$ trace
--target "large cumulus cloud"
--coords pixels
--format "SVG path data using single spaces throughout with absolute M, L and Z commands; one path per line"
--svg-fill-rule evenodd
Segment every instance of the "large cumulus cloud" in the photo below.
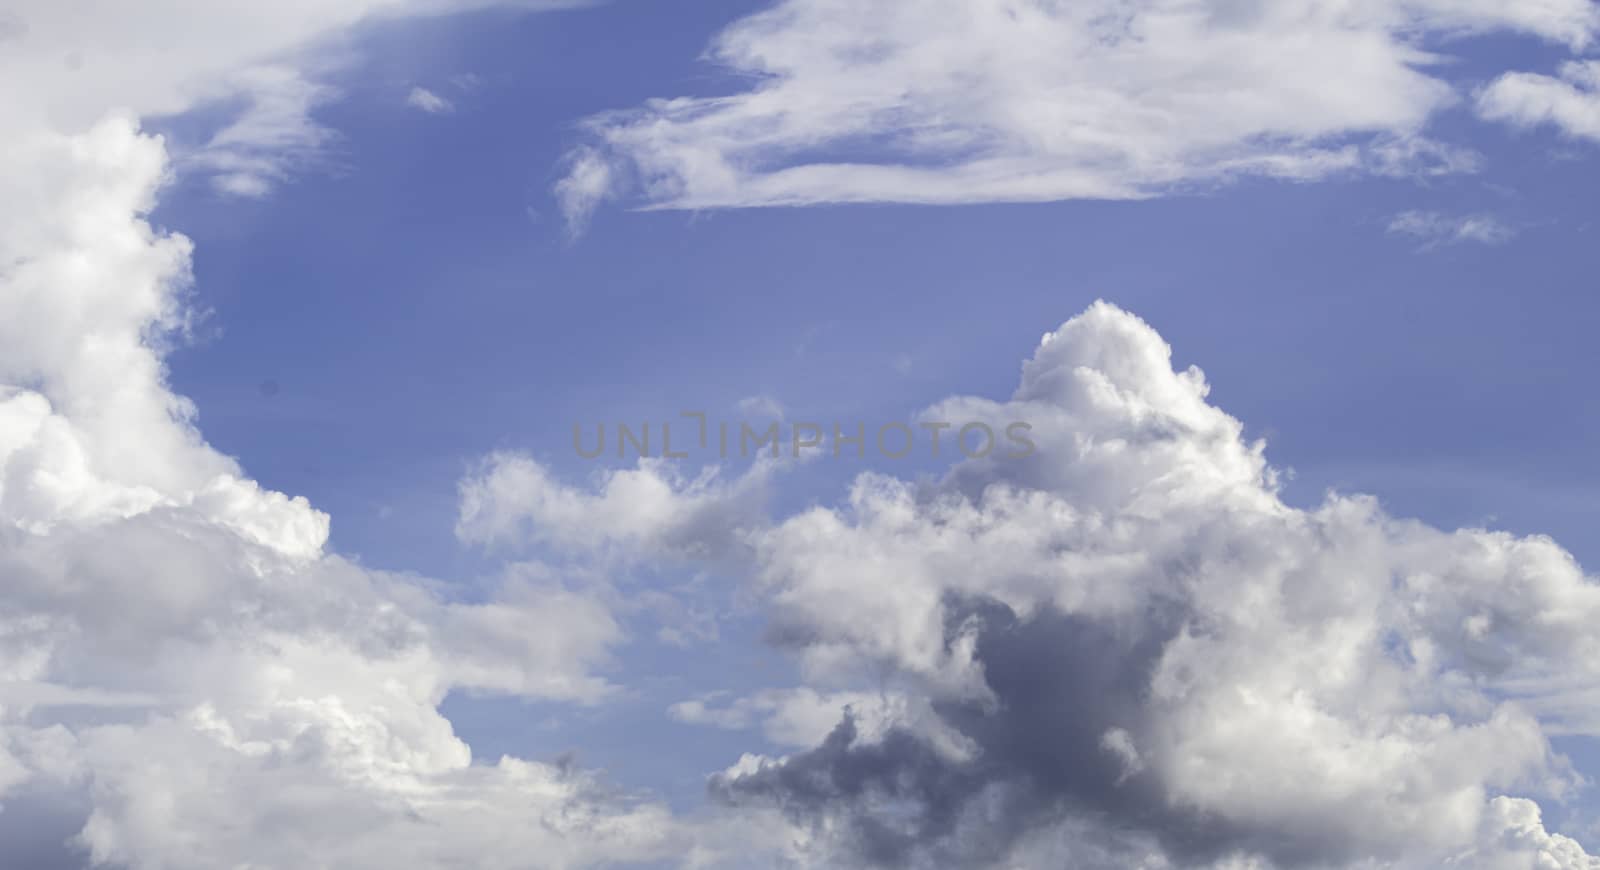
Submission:
M 179 326 L 189 244 L 153 230 L 142 218 L 165 171 L 161 142 L 114 118 L 74 137 L 40 137 L 35 168 L 60 181 L 11 204 L 31 209 L 27 232 L 10 236 L 0 295 L 7 312 L 0 375 L 14 384 L 0 393 L 0 792 L 8 800 L 55 795 L 76 843 L 58 854 L 73 867 L 87 860 L 133 867 L 298 866 L 523 866 L 531 853 L 552 867 L 654 857 L 681 835 L 666 811 L 604 788 L 582 771 L 517 758 L 477 764 L 436 707 L 453 688 L 583 703 L 598 702 L 614 687 L 597 673 L 622 631 L 599 597 L 536 574 L 511 572 L 485 602 L 460 604 L 427 580 L 369 571 L 324 552 L 329 520 L 303 500 L 264 490 L 199 438 L 185 402 L 166 391 L 159 336 Z
M 699 552 L 698 539 L 742 569 L 769 622 L 768 640 L 794 654 L 806 685 L 739 696 L 711 691 L 672 706 L 675 719 L 738 731 L 760 725 L 771 741 L 797 748 L 789 757 L 748 754 L 711 779 L 711 796 L 736 811 L 788 820 L 790 857 L 801 866 L 1355 868 L 1592 868 L 1600 864 L 1575 841 L 1545 828 L 1542 814 L 1588 786 L 1549 738 L 1593 730 L 1582 703 L 1600 681 L 1600 589 L 1555 541 L 1477 529 L 1449 531 L 1388 515 L 1372 497 L 1332 493 L 1308 508 L 1285 504 L 1263 442 L 1245 439 L 1242 424 L 1208 401 L 1208 384 L 1199 369 L 1173 370 L 1170 347 L 1143 321 L 1100 302 L 1043 338 L 1009 400 L 954 397 L 925 411 L 927 420 L 1029 421 L 1038 450 L 1029 456 L 969 458 L 932 483 L 864 473 L 839 506 L 814 508 L 771 524 L 743 509 L 749 480 L 684 475 L 657 462 L 604 477 L 593 494 L 559 483 L 527 457 L 497 456 L 465 490 L 464 530 L 561 538 L 588 549 L 600 541 L 655 558 Z M 618 511 L 623 491 L 650 493 L 635 511 Z
M 580 704 L 598 704 L 617 688 L 604 671 L 624 631 L 596 588 L 518 566 L 469 604 L 425 578 L 367 570 L 325 551 L 330 519 L 302 499 L 266 490 L 202 439 L 191 404 L 167 388 L 164 355 L 189 326 L 190 241 L 151 225 L 147 217 L 175 165 L 167 142 L 140 130 L 141 116 L 182 111 L 209 100 L 243 96 L 247 110 L 197 165 L 222 170 L 247 187 L 282 176 L 283 158 L 315 139 L 304 94 L 319 42 L 370 16 L 435 12 L 431 3 L 323 2 L 307 4 L 110 4 L 88 18 L 59 3 L 10 4 L 0 34 L 0 76 L 15 84 L 0 112 L 0 640 L 0 865 L 212 868 L 216 867 L 577 866 L 686 854 L 688 830 L 661 807 L 568 764 L 521 759 L 475 759 L 437 707 L 453 689 Z
M 1472 529 L 1450 532 L 1388 516 L 1372 498 L 1335 494 L 1307 510 L 1284 504 L 1261 443 L 1244 440 L 1240 423 L 1210 404 L 1199 370 L 1174 371 L 1166 343 L 1138 318 L 1101 302 L 1044 338 L 1010 400 L 952 399 L 928 413 L 936 419 L 1029 420 L 1040 449 L 1032 458 L 968 460 L 934 485 L 865 474 L 841 507 L 812 509 L 751 537 L 751 554 L 778 642 L 795 650 L 810 684 L 832 688 L 876 685 L 927 700 L 953 741 L 920 719 L 862 734 L 852 712 L 816 747 L 782 759 L 748 757 L 713 780 L 713 792 L 734 805 L 781 809 L 836 860 L 887 866 L 1095 866 L 1169 866 L 1600 867 L 1572 840 L 1544 831 L 1536 801 L 1562 801 L 1582 782 L 1547 739 L 1559 721 L 1538 715 L 1540 678 L 1592 685 L 1600 673 L 1600 589 L 1553 540 Z

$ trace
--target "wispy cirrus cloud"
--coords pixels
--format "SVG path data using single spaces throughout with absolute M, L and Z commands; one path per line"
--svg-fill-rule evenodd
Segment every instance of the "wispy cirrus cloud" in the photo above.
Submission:
M 1492 215 L 1484 214 L 1448 214 L 1435 211 L 1409 210 L 1394 215 L 1387 225 L 1387 233 L 1416 240 L 1425 251 L 1444 246 L 1469 243 L 1488 245 L 1503 244 L 1516 236 L 1517 229 Z
M 453 111 L 455 107 L 451 101 L 424 87 L 416 86 L 409 92 L 406 101 L 409 106 L 430 114 L 444 114 Z
M 1429 140 L 1423 131 L 1434 114 L 1461 99 L 1427 42 L 1464 32 L 1520 32 L 1572 47 L 1587 45 L 1600 26 L 1600 14 L 1588 0 L 1559 0 L 1538 4 L 1492 4 L 1461 0 L 1355 3 L 1300 0 L 1278 3 L 1004 3 L 789 0 L 728 26 L 710 47 L 710 58 L 741 77 L 732 94 L 656 99 L 637 108 L 594 116 L 556 193 L 576 225 L 605 198 L 625 196 L 642 207 L 691 209 L 852 202 L 948 203 L 1142 197 L 1255 175 L 1304 180 L 1351 172 L 1403 174 L 1462 170 L 1477 163 L 1469 149 Z
M 323 158 L 329 145 L 337 139 L 335 132 L 313 119 L 314 109 L 336 97 L 335 89 L 312 82 L 297 69 L 287 66 L 266 66 L 244 70 L 238 74 L 228 88 L 245 96 L 248 107 L 190 156 L 186 166 L 210 172 L 213 188 L 224 194 L 255 198 L 267 195 L 296 170 Z

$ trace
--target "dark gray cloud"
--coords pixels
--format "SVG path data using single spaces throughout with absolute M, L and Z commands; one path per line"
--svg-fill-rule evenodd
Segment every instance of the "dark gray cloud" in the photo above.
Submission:
M 894 726 L 878 741 L 861 741 L 855 715 L 848 712 L 819 747 L 749 773 L 719 775 L 710 782 L 713 795 L 728 804 L 772 804 L 803 824 L 843 823 L 845 847 L 856 861 L 873 866 L 987 866 L 1006 855 L 1023 835 L 1069 816 L 1096 816 L 1106 827 L 1144 833 L 1158 838 L 1174 855 L 1211 860 L 1245 844 L 1247 833 L 1201 815 L 1167 807 L 1156 783 L 1128 769 L 1125 761 L 1103 744 L 1111 729 L 1143 730 L 1148 681 L 1165 643 L 1178 631 L 1177 609 L 1117 628 L 1051 609 L 1024 620 L 992 598 L 949 603 L 947 637 L 953 643 L 960 632 L 978 625 L 977 655 L 996 703 L 935 703 L 940 719 L 973 740 L 980 751 L 971 760 L 951 759 L 917 732 Z
M 1076 822 L 1081 865 L 1129 866 L 1126 850 L 1158 851 L 1180 868 L 1210 866 L 1229 857 L 1264 859 L 1281 868 L 1343 866 L 1362 857 L 1337 824 L 1288 828 L 1271 824 L 1250 825 L 1173 802 L 1158 779 L 1107 747 L 1107 734 L 1119 729 L 1148 746 L 1160 721 L 1151 707 L 1150 681 L 1167 645 L 1183 630 L 1199 631 L 1194 614 L 1179 601 L 1159 605 L 1113 625 L 1047 607 L 1025 619 L 997 600 L 970 598 L 947 602 L 946 643 L 977 626 L 976 654 L 994 702 L 936 702 L 933 706 L 941 721 L 972 740 L 978 751 L 971 759 L 952 759 L 922 733 L 895 725 L 876 740 L 863 740 L 856 714 L 849 710 L 819 746 L 753 771 L 716 774 L 708 787 L 714 798 L 730 806 L 773 806 L 804 827 L 835 831 L 838 860 L 873 867 L 987 868 L 1007 859 L 1027 836 L 1066 822 Z M 769 639 L 782 643 L 804 643 L 804 634 L 776 629 Z

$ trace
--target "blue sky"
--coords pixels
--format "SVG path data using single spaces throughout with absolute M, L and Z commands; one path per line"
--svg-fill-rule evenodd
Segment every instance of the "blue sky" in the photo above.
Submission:
M 1600 472 L 1589 436 L 1600 426 L 1600 404 L 1589 385 L 1599 304 L 1589 291 L 1600 257 L 1592 241 L 1595 155 L 1546 133 L 1518 133 L 1447 118 L 1488 161 L 1484 173 L 1438 180 L 1355 179 L 1326 185 L 1257 181 L 1146 201 L 932 206 L 822 206 L 788 211 L 604 213 L 578 240 L 569 239 L 549 190 L 578 118 L 665 92 L 719 94 L 740 83 L 697 60 L 697 47 L 747 8 L 731 3 L 684 14 L 662 6 L 606 5 L 534 17 L 494 12 L 376 28 L 355 42 L 363 60 L 337 80 L 344 97 L 318 114 L 341 137 L 326 162 L 260 203 L 221 199 L 198 177 L 169 194 L 154 219 L 194 237 L 204 339 L 172 356 L 173 386 L 196 401 L 207 438 L 272 488 L 304 495 L 334 516 L 332 546 L 371 565 L 470 583 L 485 562 L 452 535 L 458 479 L 484 453 L 525 449 L 577 484 L 596 469 L 569 448 L 572 425 L 669 420 L 687 408 L 737 422 L 741 398 L 771 396 L 797 420 L 899 420 L 949 394 L 1004 395 L 1036 336 L 1101 297 L 1140 314 L 1173 343 L 1177 365 L 1200 364 L 1216 387 L 1212 398 L 1268 441 L 1271 461 L 1296 473 L 1285 492 L 1291 503 L 1314 504 L 1328 488 L 1377 495 L 1394 513 L 1438 524 L 1549 534 L 1590 562 L 1588 531 L 1600 517 Z M 651 644 L 624 655 L 623 671 L 643 673 L 642 699 L 597 713 L 548 710 L 512 700 L 458 701 L 447 712 L 478 752 L 544 755 L 571 750 L 692 801 L 725 745 L 721 735 L 672 722 L 663 711 L 679 694 L 756 687 L 782 665 L 763 649 L 753 624 L 710 659 Z M 1393 215 L 1408 210 L 1493 214 L 1518 230 L 1509 242 L 1431 248 L 1385 231 Z M 829 498 L 871 461 L 846 458 L 793 482 L 789 505 Z M 1471 40 L 1461 72 L 1472 77 L 1476 53 L 1534 63 L 1544 52 L 1520 39 Z M 458 109 L 440 117 L 408 107 L 403 97 L 419 81 L 448 94 Z M 698 748 L 663 761 L 657 743 Z
M 172 357 L 173 383 L 201 407 L 207 437 L 270 485 L 309 496 L 339 518 L 334 541 L 380 565 L 428 570 L 456 565 L 449 528 L 461 466 L 493 448 L 516 447 L 565 463 L 574 421 L 666 418 L 685 408 L 732 410 L 741 398 L 768 394 L 790 409 L 898 417 L 952 392 L 1002 393 L 1036 336 L 1101 297 L 1137 312 L 1170 339 L 1180 364 L 1198 364 L 1210 374 L 1218 402 L 1270 440 L 1273 460 L 1300 473 L 1292 491 L 1314 500 L 1325 487 L 1353 488 L 1391 499 L 1397 511 L 1447 525 L 1482 522 L 1522 532 L 1546 530 L 1581 553 L 1596 470 L 1586 440 L 1600 411 L 1584 386 L 1588 349 L 1592 152 L 1545 132 L 1523 133 L 1445 117 L 1487 160 L 1483 173 L 1434 181 L 1355 179 L 1335 184 L 1248 183 L 1147 201 L 920 208 L 895 205 L 696 213 L 607 213 L 577 241 L 568 241 L 549 190 L 578 118 L 666 92 L 718 94 L 739 83 L 696 59 L 699 46 L 748 7 L 725 3 L 694 11 L 605 5 L 533 17 L 494 12 L 375 28 L 358 41 L 363 61 L 337 81 L 345 95 L 318 115 L 341 136 L 326 165 L 260 203 L 218 199 L 200 177 L 169 193 L 155 219 L 196 239 L 196 282 L 208 337 Z M 1519 230 L 1508 243 L 1431 249 L 1384 231 L 1397 212 L 1491 213 Z M 433 117 L 404 104 L 411 85 L 477 77 L 453 114 Z M 1478 53 L 1528 64 L 1549 53 L 1515 38 L 1469 40 L 1463 78 Z
M 1354 110 L 1346 123 L 1329 107 L 1308 127 L 1298 120 L 1216 146 L 1239 158 L 1317 159 L 1301 146 L 1356 149 L 1362 156 L 1349 168 L 1274 178 L 1273 172 L 1214 170 L 1213 142 L 1175 145 L 1167 160 L 1140 161 L 1161 149 L 1128 145 L 1129 163 L 1102 179 L 1140 193 L 1135 197 L 1083 197 L 1056 191 L 1042 173 L 1038 196 L 998 195 L 982 184 L 944 204 L 919 204 L 922 188 L 887 177 L 823 174 L 856 164 L 955 173 L 971 143 L 943 152 L 917 138 L 945 123 L 901 123 L 850 105 L 809 122 L 802 107 L 745 125 L 746 95 L 761 93 L 763 77 L 733 61 L 772 50 L 774 79 L 794 88 L 793 105 L 871 85 L 872 69 L 836 79 L 813 58 L 783 54 L 793 21 L 749 29 L 747 54 L 708 55 L 708 48 L 768 7 L 757 3 L 676 4 L 617 2 L 540 12 L 493 8 L 448 15 L 362 20 L 345 29 L 312 30 L 279 54 L 327 92 L 284 124 L 298 135 L 315 128 L 315 147 L 284 148 L 265 173 L 269 188 L 257 196 L 230 195 L 219 187 L 218 131 L 227 131 L 251 105 L 249 88 L 211 100 L 151 100 L 135 108 L 147 133 L 162 134 L 171 172 L 147 221 L 193 240 L 192 288 L 182 302 L 196 314 L 189 335 L 147 347 L 143 322 L 136 321 L 140 353 L 166 365 L 161 389 L 194 402 L 196 430 L 217 454 L 237 459 L 240 480 L 254 480 L 262 490 L 302 497 L 332 520 L 325 546 L 313 548 L 316 564 L 373 573 L 375 589 L 389 590 L 379 572 L 394 572 L 438 593 L 440 615 L 418 615 L 418 624 L 448 637 L 451 614 L 517 600 L 517 571 L 550 571 L 557 589 L 579 589 L 618 621 L 620 638 L 552 653 L 559 665 L 497 663 L 525 675 L 513 690 L 500 678 L 440 676 L 438 711 L 426 704 L 420 717 L 442 716 L 481 767 L 506 755 L 551 763 L 569 752 L 604 779 L 699 825 L 721 805 L 707 798 L 707 778 L 750 753 L 797 756 L 799 764 L 830 756 L 771 736 L 783 714 L 759 708 L 728 728 L 715 727 L 674 706 L 698 698 L 715 707 L 802 685 L 820 692 L 906 692 L 911 711 L 925 700 L 940 727 L 958 727 L 955 710 L 972 699 L 956 690 L 955 665 L 926 666 L 910 651 L 882 652 L 868 630 L 828 620 L 804 608 L 826 581 L 807 574 L 834 552 L 861 552 L 876 526 L 841 507 L 856 475 L 870 471 L 921 482 L 931 492 L 949 485 L 953 461 L 824 458 L 779 470 L 757 513 L 732 508 L 756 541 L 748 552 L 700 560 L 658 542 L 638 545 L 629 528 L 608 529 L 605 509 L 569 522 L 542 498 L 580 501 L 605 490 L 610 474 L 636 468 L 632 459 L 583 460 L 571 450 L 573 425 L 671 421 L 686 409 L 727 421 L 753 420 L 752 401 L 776 402 L 785 420 L 878 424 L 911 419 L 951 396 L 972 396 L 1003 403 L 1017 388 L 1022 363 L 1038 352 L 1040 368 L 1052 365 L 1039 337 L 1060 328 L 1066 337 L 1094 328 L 1140 349 L 1148 345 L 1144 333 L 1120 319 L 1096 320 L 1091 304 L 1102 299 L 1144 321 L 1152 340 L 1170 344 L 1174 369 L 1199 366 L 1211 388 L 1203 401 L 1242 422 L 1244 440 L 1266 439 L 1266 461 L 1284 475 L 1277 496 L 1309 524 L 1328 523 L 1325 540 L 1341 541 L 1342 520 L 1316 513 L 1330 493 L 1375 495 L 1384 517 L 1418 520 L 1425 529 L 1505 531 L 1517 537 L 1547 535 L 1587 567 L 1600 560 L 1591 530 L 1600 517 L 1600 465 L 1591 438 L 1600 427 L 1600 402 L 1592 386 L 1600 303 L 1593 291 L 1600 260 L 1593 192 L 1600 179 L 1600 148 L 1581 126 L 1517 121 L 1515 111 L 1493 109 L 1490 84 L 1512 70 L 1551 76 L 1563 63 L 1593 51 L 1563 23 L 1521 22 L 1417 12 L 1419 43 L 1448 59 L 1413 63 L 1453 96 L 1424 111 L 1421 129 Z M 1582 634 L 1559 649 L 1534 639 L 1564 617 L 1582 622 L 1595 581 L 1580 574 L 1552 595 L 1552 609 L 1528 615 L 1486 592 L 1483 605 L 1463 604 L 1458 634 L 1480 613 L 1508 637 L 1504 663 L 1474 671 L 1490 653 L 1463 640 L 1461 670 L 1419 680 L 1440 698 L 1416 702 L 1416 715 L 1448 712 L 1466 733 L 1496 703 L 1543 679 L 1560 685 L 1532 703 L 1553 745 L 1590 778 L 1600 774 L 1593 725 L 1560 718 L 1563 703 L 1592 696 L 1594 646 Z M 525 504 L 494 502 L 513 524 L 528 523 L 526 540 L 475 537 L 462 507 L 472 486 L 493 484 L 506 471 L 505 457 L 518 457 L 549 474 Z M 116 820 L 86 847 L 95 858 L 117 866 L 197 866 L 253 848 L 218 836 L 219 851 L 188 853 L 157 838 L 139 839 L 136 823 Z M 1234 813 L 1289 842 L 1239 833 L 1238 852 L 1286 868 L 1312 859 L 1354 865 L 1358 852 L 1318 852 L 1323 841 L 1296 826 L 1219 798 L 1217 813 Z M 47 671 L 17 679 L 165 698 L 173 690 L 172 710 L 214 709 L 228 722 L 231 693 L 209 687 L 174 689 L 183 679 L 100 683 L 102 670 L 74 663 L 81 671 Z M 1600 805 L 1590 788 L 1566 799 L 1542 800 L 1545 829 L 1570 836 L 1592 853 L 1600 848 Z M 1514 557 L 1418 556 L 1444 544 L 1417 542 L 1394 530 L 1396 579 L 1426 559 L 1437 558 L 1414 576 L 1478 577 L 1466 564 L 1502 566 Z M 1473 158 L 1451 171 L 1375 168 L 1387 141 L 1443 143 Z M 0 381 L 37 387 L 68 419 L 80 406 L 46 362 L 0 356 Z M 1380 546 L 1371 542 L 1290 562 L 1335 590 L 1361 572 L 1355 565 Z M 610 695 L 528 689 L 544 671 L 565 673 L 569 665 L 580 678 L 595 674 L 614 685 Z M 1004 855 L 941 842 L 906 847 L 916 859 L 981 866 Z M 609 174 L 593 203 L 574 205 L 561 189 L 591 158 Z M 804 558 L 808 510 L 840 518 L 841 538 Z M 1035 485 L 1086 511 L 1099 504 L 1095 481 L 1141 473 L 1111 465 L 1076 492 Z M 1370 855 L 1392 867 L 1427 866 L 1433 852 L 1404 850 L 1374 835 Z M 1148 452 L 1139 469 L 1170 461 L 1139 423 L 1105 441 Z M 1207 431 L 1186 405 L 1163 409 L 1164 386 L 1148 386 L 1149 412 Z M 1195 524 L 1195 540 L 1204 543 L 1211 528 L 1177 496 L 1160 528 Z M 1216 469 L 1235 468 L 1232 437 L 1195 438 L 1193 456 L 1219 450 Z M 1193 565 L 1217 558 L 1221 575 L 1255 570 L 1234 548 L 1221 556 L 1197 549 Z M 1531 577 L 1562 577 L 1553 560 L 1508 571 L 1502 592 Z M 1177 861 L 1201 862 L 1153 822 L 1154 848 Z M 665 638 L 664 626 L 678 630 L 691 611 L 714 631 L 685 641 Z M 916 717 L 884 726 L 935 744 L 941 732 Z M 1417 606 L 1385 631 L 1403 632 L 1434 618 L 1438 603 Z M 1435 840 L 1418 832 L 1417 842 L 1483 850 L 1443 823 Z M 1570 5 L 1579 30 L 1600 34 L 1593 5 L 1575 0 Z M 990 590 L 1024 625 L 1050 625 L 1015 603 L 1009 591 Z M 729 785 L 792 807 L 753 774 Z M 1355 612 L 1387 615 L 1413 606 L 1374 596 Z M 863 664 L 838 671 L 834 641 L 846 637 Z M 1063 417 L 1098 433 L 1096 418 L 1067 397 Z M 875 862 L 848 844 L 809 860 Z M 670 502 L 678 516 L 691 516 L 693 492 L 677 481 Z M 1235 504 L 1216 495 L 1216 517 L 1248 515 L 1254 495 Z M 535 597 L 520 618 L 569 621 Z M 1479 531 L 1457 542 L 1486 550 L 1514 545 Z M 866 813 L 858 803 L 785 820 L 802 828 L 831 812 Z M 172 505 L 194 505 L 199 484 L 173 484 Z M 796 1 L 797 14 L 850 16 L 825 4 Z M 1007 577 L 1001 546 L 973 559 Z M 1198 117 L 1226 129 L 1225 109 L 1202 102 Z M 1035 696 L 1012 697 L 997 689 L 1004 709 L 1031 710 Z M 213 468 L 212 454 L 183 454 L 173 465 Z M 649 102 L 667 96 L 709 100 L 684 110 Z M 890 56 L 921 36 L 886 37 L 879 50 Z M 734 461 L 720 468 L 721 481 L 738 481 L 748 465 Z M 281 523 L 259 538 L 312 521 L 287 511 Z M 1273 138 L 1284 128 L 1315 132 L 1286 146 Z M 291 866 L 293 853 L 267 851 L 264 866 Z M 1476 851 L 1465 866 L 1533 866 L 1493 863 L 1489 851 Z M 884 555 L 883 584 L 901 583 L 892 555 Z M 1489 794 L 1522 794 L 1484 772 Z M 186 721 L 160 702 L 148 721 Z M 966 103 L 952 99 L 927 111 L 941 119 Z M 130 441 L 166 444 L 138 427 L 126 429 Z M 456 660 L 442 639 L 436 653 L 446 674 Z M 21 512 L 17 529 L 56 528 Z M 98 772 L 118 788 L 137 789 L 140 781 Z M 277 721 L 266 713 L 240 712 L 236 723 Z M 1146 762 L 1134 751 L 1125 777 L 1141 776 Z M 869 596 L 838 608 L 869 613 L 875 600 Z M 652 844 L 622 860 L 659 860 Z M 905 111 L 915 114 L 919 80 L 911 81 Z M 345 860 L 380 860 L 377 850 L 347 852 Z M 982 595 L 950 580 L 941 594 Z M 985 745 L 992 758 L 1018 749 L 1014 743 Z M 1459 685 L 1483 694 L 1456 708 Z M 1058 153 L 1018 156 L 1002 148 L 1011 160 L 1056 160 Z M 362 612 L 385 612 L 359 596 L 347 600 Z M 338 620 L 305 636 L 353 630 Z M 842 49 L 833 60 L 850 73 L 855 56 Z M 991 683 L 1003 680 L 1001 659 L 989 658 Z M 206 822 L 181 816 L 175 816 L 207 838 Z M 433 112 L 419 106 L 415 88 L 431 94 Z M 885 19 L 841 27 L 902 27 Z M 1362 530 L 1390 527 L 1380 520 L 1351 522 Z M 1189 464 L 1155 480 L 1187 479 Z M 824 167 L 814 175 L 785 174 L 794 167 Z M 1174 772 L 1164 787 L 1179 795 L 1181 777 Z M 1038 404 L 1012 406 L 1012 413 L 1040 413 Z M 178 789 L 183 777 L 170 773 L 161 786 Z M 1441 815 L 1438 804 L 1418 804 L 1429 818 Z M 19 295 L 17 312 L 41 312 Z M 1045 848 L 1021 838 L 1005 848 Z M 273 544 L 296 559 L 298 543 Z M 1372 92 L 1361 98 L 1374 106 L 1389 96 Z M 959 645 L 953 632 L 944 637 L 945 653 Z M 710 130 L 721 112 L 737 120 Z M 1543 593 L 1505 592 L 1513 602 Z M 272 501 L 258 515 L 289 510 Z M 1057 721 L 1048 733 L 1077 733 Z M 1301 643 L 1306 636 L 1285 633 L 1283 643 Z M 658 130 L 660 139 L 636 136 L 640 129 Z M 156 627 L 150 649 L 170 630 Z M 928 529 L 943 528 L 944 519 L 925 519 Z M 1160 553 L 1164 538 L 1139 552 Z M 1156 740 L 1134 727 L 1132 740 Z M 1430 638 L 1428 650 L 1450 643 Z M 651 542 L 659 529 L 638 532 Z

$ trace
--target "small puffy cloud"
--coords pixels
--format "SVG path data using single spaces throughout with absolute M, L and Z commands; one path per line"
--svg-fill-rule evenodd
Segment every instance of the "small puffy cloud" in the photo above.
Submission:
M 417 86 L 412 88 L 407 97 L 406 101 L 409 106 L 431 114 L 437 114 L 448 113 L 454 110 L 454 104 L 449 100 L 421 86 Z
M 769 395 L 759 394 L 740 399 L 736 404 L 736 409 L 741 413 L 753 417 L 782 420 L 785 415 L 785 410 L 781 402 Z
M 1481 117 L 1523 128 L 1551 125 L 1567 135 L 1577 138 L 1600 141 L 1600 61 L 1570 61 L 1561 67 L 1559 77 L 1525 72 L 1515 72 L 1502 75 L 1477 95 L 1476 108 Z
M 1516 230 L 1490 214 L 1452 215 L 1434 211 L 1408 210 L 1395 215 L 1388 224 L 1387 230 L 1390 234 L 1408 237 L 1417 240 L 1423 249 L 1431 249 L 1443 246 L 1466 243 L 1496 245 L 1508 241 L 1516 235 Z
M 495 453 L 459 484 L 460 510 L 455 534 L 463 543 L 515 547 L 530 543 L 546 544 L 567 552 L 588 553 L 607 551 L 662 557 L 673 555 L 715 556 L 738 544 L 743 529 L 761 521 L 771 463 L 757 463 L 742 475 L 728 480 L 713 466 L 692 477 L 683 475 L 674 464 L 658 459 L 642 459 L 636 468 L 601 472 L 592 492 L 558 482 L 543 465 L 521 453 Z
M 1600 865 L 1600 858 L 1588 855 L 1578 842 L 1563 835 L 1548 832 L 1543 825 L 1541 809 L 1533 801 L 1500 796 L 1491 800 L 1482 822 L 1481 844 L 1450 861 L 1447 866 L 1483 870 L 1520 870 L 1528 867 L 1552 870 L 1591 870 Z

